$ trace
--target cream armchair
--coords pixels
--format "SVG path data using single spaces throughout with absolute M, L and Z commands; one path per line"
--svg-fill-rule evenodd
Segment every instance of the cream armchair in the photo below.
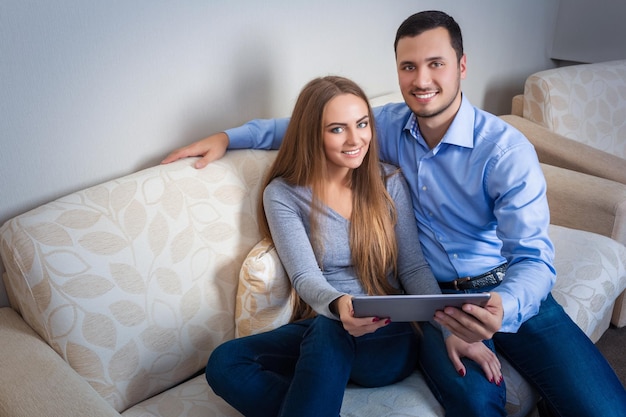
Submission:
M 584 229 L 608 236 L 626 245 L 626 59 L 594 64 L 583 64 L 542 71 L 529 76 L 525 83 L 524 94 L 515 96 L 512 103 L 512 114 L 501 117 L 523 132 L 535 146 L 548 181 L 548 196 L 551 208 L 552 223 L 568 227 L 582 224 Z M 623 293 L 616 303 L 612 323 L 620 327 L 626 325 L 626 300 Z M 591 205 L 595 206 L 594 215 L 583 214 Z M 573 197 L 577 204 L 562 204 Z
M 514 113 L 528 119 L 568 138 L 622 158 L 626 160 L 626 59 L 599 63 L 568 66 L 538 72 L 528 77 L 526 81 L 523 95 L 514 101 Z

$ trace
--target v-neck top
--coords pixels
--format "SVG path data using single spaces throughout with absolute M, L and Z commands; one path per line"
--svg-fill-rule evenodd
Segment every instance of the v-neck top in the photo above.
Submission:
M 310 240 L 311 227 L 310 220 L 312 200 L 312 191 L 310 187 L 296 186 L 289 184 L 282 178 L 276 178 L 266 188 L 263 195 L 266 216 L 279 257 L 294 287 L 303 300 L 307 303 L 319 314 L 336 319 L 329 309 L 330 302 L 345 294 L 359 295 L 366 294 L 353 267 L 349 242 L 350 221 L 328 206 L 322 206 L 318 225 L 324 248 L 321 257 L 321 265 L 318 265 L 316 254 Z M 398 250 L 398 274 L 399 282 L 390 276 L 380 279 L 388 279 L 395 288 L 410 294 L 431 294 L 440 293 L 440 289 L 424 257 L 419 243 L 417 227 L 412 215 L 411 199 L 406 181 L 401 173 L 397 172 L 391 175 L 386 182 L 386 187 L 396 206 L 398 222 L 395 227 Z M 388 175 L 397 168 L 386 164 L 380 164 Z

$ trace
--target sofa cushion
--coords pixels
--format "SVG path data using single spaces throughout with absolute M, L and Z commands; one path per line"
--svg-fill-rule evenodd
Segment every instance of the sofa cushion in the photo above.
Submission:
M 154 167 L 74 193 L 10 220 L 0 230 L 0 249 L 7 272 L 6 285 L 12 305 L 32 328 L 118 411 L 122 410 L 183 381 L 203 368 L 214 346 L 234 337 L 234 315 L 238 273 L 245 256 L 260 238 L 256 224 L 256 206 L 259 184 L 275 152 L 230 151 L 225 157 L 201 170 L 194 169 L 191 159 Z
M 555 258 L 554 265 L 557 272 L 557 279 L 552 292 L 554 297 L 581 329 L 595 342 L 599 339 L 609 326 L 613 305 L 616 299 L 626 288 L 626 247 L 613 239 L 597 234 L 550 224 L 549 234 L 555 245 Z
M 263 332 L 276 328 L 288 322 L 293 311 L 292 287 L 272 242 L 268 239 L 263 239 L 249 253 L 243 263 L 240 271 L 236 302 L 235 322 L 236 326 L 235 333 L 236 337 L 240 337 Z
M 341 416 L 348 417 L 410 416 L 429 417 L 444 417 L 444 411 L 429 389 L 421 372 L 417 370 L 403 381 L 391 385 L 375 388 L 367 388 L 350 383 L 346 389 L 341 410 Z M 234 417 L 242 415 L 213 392 L 208 386 L 204 375 L 200 375 L 132 407 L 121 414 L 126 417 L 167 416 L 188 417 L 205 416 Z M 526 417 L 539 397 L 504 358 L 500 358 L 507 387 L 507 400 L 506 409 L 508 417 Z
M 341 410 L 341 417 L 366 417 L 395 416 L 444 417 L 444 411 L 429 389 L 421 372 L 417 370 L 399 383 L 377 388 L 367 388 L 350 383 L 346 389 Z M 125 417 L 167 416 L 188 417 L 207 416 L 234 417 L 242 416 L 209 388 L 204 375 L 200 375 L 132 407 L 121 414 Z M 507 400 L 506 409 L 508 417 L 526 417 L 539 397 L 504 358 L 500 358 L 507 387 Z

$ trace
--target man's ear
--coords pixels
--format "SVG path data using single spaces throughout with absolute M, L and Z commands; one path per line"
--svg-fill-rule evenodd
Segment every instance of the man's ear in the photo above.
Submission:
M 466 75 L 466 63 L 467 57 L 466 59 L 466 54 L 463 54 L 463 55 L 459 61 L 460 77 L 461 79 L 465 79 Z

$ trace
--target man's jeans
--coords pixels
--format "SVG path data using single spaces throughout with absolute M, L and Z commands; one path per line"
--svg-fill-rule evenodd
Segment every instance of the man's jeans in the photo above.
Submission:
M 626 391 L 608 363 L 592 342 L 570 318 L 550 294 L 542 304 L 537 315 L 525 322 L 516 333 L 497 333 L 493 338 L 497 352 L 506 358 L 518 371 L 521 375 L 535 387 L 557 416 L 595 417 L 626 416 Z M 459 376 L 450 364 L 439 339 L 432 334 L 438 333 L 432 326 L 424 325 L 424 336 L 422 340 L 420 362 L 432 390 L 446 409 L 446 416 L 495 416 L 506 415 L 496 386 L 487 381 L 479 366 L 468 367 L 467 371 L 478 375 Z M 494 287 L 480 289 L 489 292 Z M 470 361 L 464 360 L 466 366 Z
M 412 326 L 407 323 L 392 323 L 370 334 L 355 338 L 349 335 L 343 328 L 341 322 L 320 316 L 313 319 L 289 324 L 272 331 L 229 341 L 221 345 L 211 354 L 206 369 L 206 378 L 214 392 L 246 416 L 287 416 L 302 417 L 339 416 L 346 384 L 350 381 L 368 387 L 388 385 L 403 379 L 412 373 L 417 365 L 418 339 Z

